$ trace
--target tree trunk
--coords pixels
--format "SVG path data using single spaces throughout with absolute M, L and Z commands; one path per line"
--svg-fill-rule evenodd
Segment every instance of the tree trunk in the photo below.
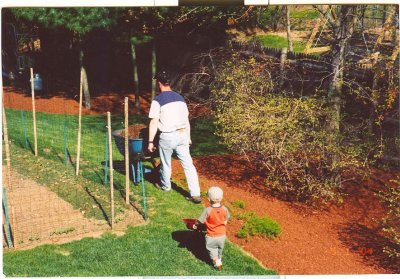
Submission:
M 368 5 L 363 5 L 361 8 L 361 28 L 360 32 L 364 32 L 365 17 L 365 13 L 367 6 Z
M 280 19 L 279 10 L 280 9 L 279 5 L 276 5 L 273 14 L 273 31 L 276 32 L 277 32 L 279 19 Z
M 380 22 L 382 22 L 382 26 L 384 26 L 386 20 L 387 6 L 388 5 L 383 5 L 382 17 L 382 21 Z
M 134 83 L 135 101 L 135 108 L 138 110 L 140 110 L 140 99 L 139 101 L 140 96 L 139 89 L 138 70 L 136 56 L 136 47 L 134 43 L 131 39 L 131 51 L 133 67 L 134 77 Z
M 373 136 L 374 132 L 374 124 L 376 116 L 375 110 L 377 97 L 378 81 L 378 74 L 375 72 L 373 76 L 372 84 L 371 89 L 372 90 L 371 95 L 371 103 L 369 106 L 369 111 L 368 128 L 369 136 Z
M 339 22 L 334 31 L 334 41 L 332 47 L 332 75 L 330 80 L 328 97 L 335 111 L 333 121 L 330 126 L 334 135 L 338 135 L 340 132 L 340 106 L 342 89 L 343 79 L 343 68 L 345 55 L 349 39 L 351 38 L 357 18 L 355 14 L 356 10 L 355 6 L 342 5 L 338 17 Z
M 343 74 L 343 68 L 346 51 L 349 39 L 350 39 L 353 33 L 357 17 L 355 14 L 356 10 L 355 6 L 342 5 L 338 14 L 337 23 L 334 28 L 333 32 L 334 36 L 334 40 L 332 44 L 332 73 L 329 85 L 328 100 L 332 109 L 330 117 L 328 120 L 328 128 L 331 136 L 331 140 L 330 144 L 338 146 L 340 134 L 341 108 L 342 96 Z M 332 165 L 337 167 L 340 160 L 339 154 L 335 152 L 332 157 Z M 337 185 L 341 184 L 340 171 L 341 170 L 337 169 L 333 171 L 336 173 L 334 179 Z
M 90 96 L 88 80 L 86 70 L 84 66 L 83 58 L 84 56 L 81 43 L 79 43 L 79 48 L 80 58 L 79 56 L 80 62 L 80 70 L 82 75 L 83 89 L 84 103 L 86 108 L 90 110 L 91 108 Z
M 154 38 L 153 42 L 152 55 L 152 79 L 155 76 L 157 67 L 156 68 L 157 63 L 156 58 L 156 43 Z M 156 80 L 152 80 L 152 92 L 151 99 L 152 101 L 155 97 L 157 88 L 156 85 Z
M 287 48 L 283 48 L 281 51 L 280 62 L 280 75 L 279 86 L 279 90 L 283 90 L 283 87 L 286 76 L 285 70 L 285 66 L 287 58 Z
M 291 35 L 290 15 L 290 13 L 289 7 L 287 4 L 286 6 L 286 24 L 287 32 L 288 50 L 291 52 L 293 52 L 293 45 Z

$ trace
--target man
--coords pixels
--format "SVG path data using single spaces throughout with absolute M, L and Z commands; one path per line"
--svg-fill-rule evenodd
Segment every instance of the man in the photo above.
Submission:
M 159 149 L 161 164 L 161 189 L 167 191 L 171 191 L 171 158 L 174 150 L 184 170 L 190 193 L 188 200 L 197 203 L 201 203 L 199 182 L 197 172 L 192 160 L 189 149 L 191 142 L 189 116 L 188 109 L 184 98 L 176 92 L 172 90 L 170 85 L 171 81 L 171 75 L 164 70 L 157 73 L 154 79 L 156 79 L 161 92 L 156 98 L 152 101 L 149 114 L 150 121 L 149 128 L 149 139 L 148 150 L 152 153 L 155 149 L 153 142 L 158 129 L 160 130 Z

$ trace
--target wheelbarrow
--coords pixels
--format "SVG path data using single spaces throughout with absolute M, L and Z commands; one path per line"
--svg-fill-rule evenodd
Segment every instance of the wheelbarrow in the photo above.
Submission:
M 143 127 L 138 135 L 134 135 L 138 138 L 132 138 L 128 135 L 128 141 L 129 159 L 131 167 L 132 167 L 133 181 L 135 184 L 139 184 L 140 180 L 145 173 L 158 172 L 160 165 L 156 165 L 155 157 L 158 156 L 158 152 L 149 152 L 146 148 L 148 144 L 148 128 Z M 125 157 L 125 142 L 124 129 L 116 130 L 112 132 L 116 145 L 120 153 Z M 150 161 L 152 165 L 153 169 L 143 168 L 141 167 L 143 161 Z M 154 143 L 158 142 L 155 138 Z

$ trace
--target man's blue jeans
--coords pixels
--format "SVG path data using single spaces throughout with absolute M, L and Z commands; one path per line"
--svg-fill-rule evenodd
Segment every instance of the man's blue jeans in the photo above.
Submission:
M 188 136 L 185 130 L 178 130 L 178 131 L 167 133 L 161 133 L 159 143 L 159 150 L 162 167 L 161 168 L 161 187 L 168 192 L 171 188 L 171 172 L 172 174 L 171 158 L 174 151 L 179 159 L 184 171 L 188 185 L 191 197 L 200 196 L 200 191 L 198 175 L 189 151 L 189 141 Z

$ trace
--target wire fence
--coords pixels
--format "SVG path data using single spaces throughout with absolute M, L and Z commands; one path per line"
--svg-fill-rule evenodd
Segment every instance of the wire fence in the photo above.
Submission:
M 108 141 L 107 117 L 103 115 L 82 115 L 79 175 L 76 175 L 78 140 L 78 115 L 36 113 L 37 141 L 38 156 L 34 155 L 33 111 L 5 109 L 10 147 L 11 172 L 7 173 L 3 170 L 3 180 L 9 179 L 10 183 L 2 182 L 5 186 L 3 195 L 4 233 L 7 237 L 3 240 L 3 246 L 19 248 L 30 247 L 44 243 L 67 241 L 82 236 L 96 234 L 108 229 L 124 229 L 129 225 L 141 223 L 146 216 L 145 189 L 130 182 L 130 204 L 125 203 L 125 169 L 124 156 L 113 142 L 111 146 Z M 123 129 L 123 116 L 111 116 L 111 130 Z M 111 196 L 110 185 L 110 162 L 109 155 L 112 150 L 113 190 Z M 130 123 L 135 123 L 138 119 L 131 119 Z M 112 203 L 115 211 L 112 215 Z M 3 151 L 3 159 L 7 158 Z

